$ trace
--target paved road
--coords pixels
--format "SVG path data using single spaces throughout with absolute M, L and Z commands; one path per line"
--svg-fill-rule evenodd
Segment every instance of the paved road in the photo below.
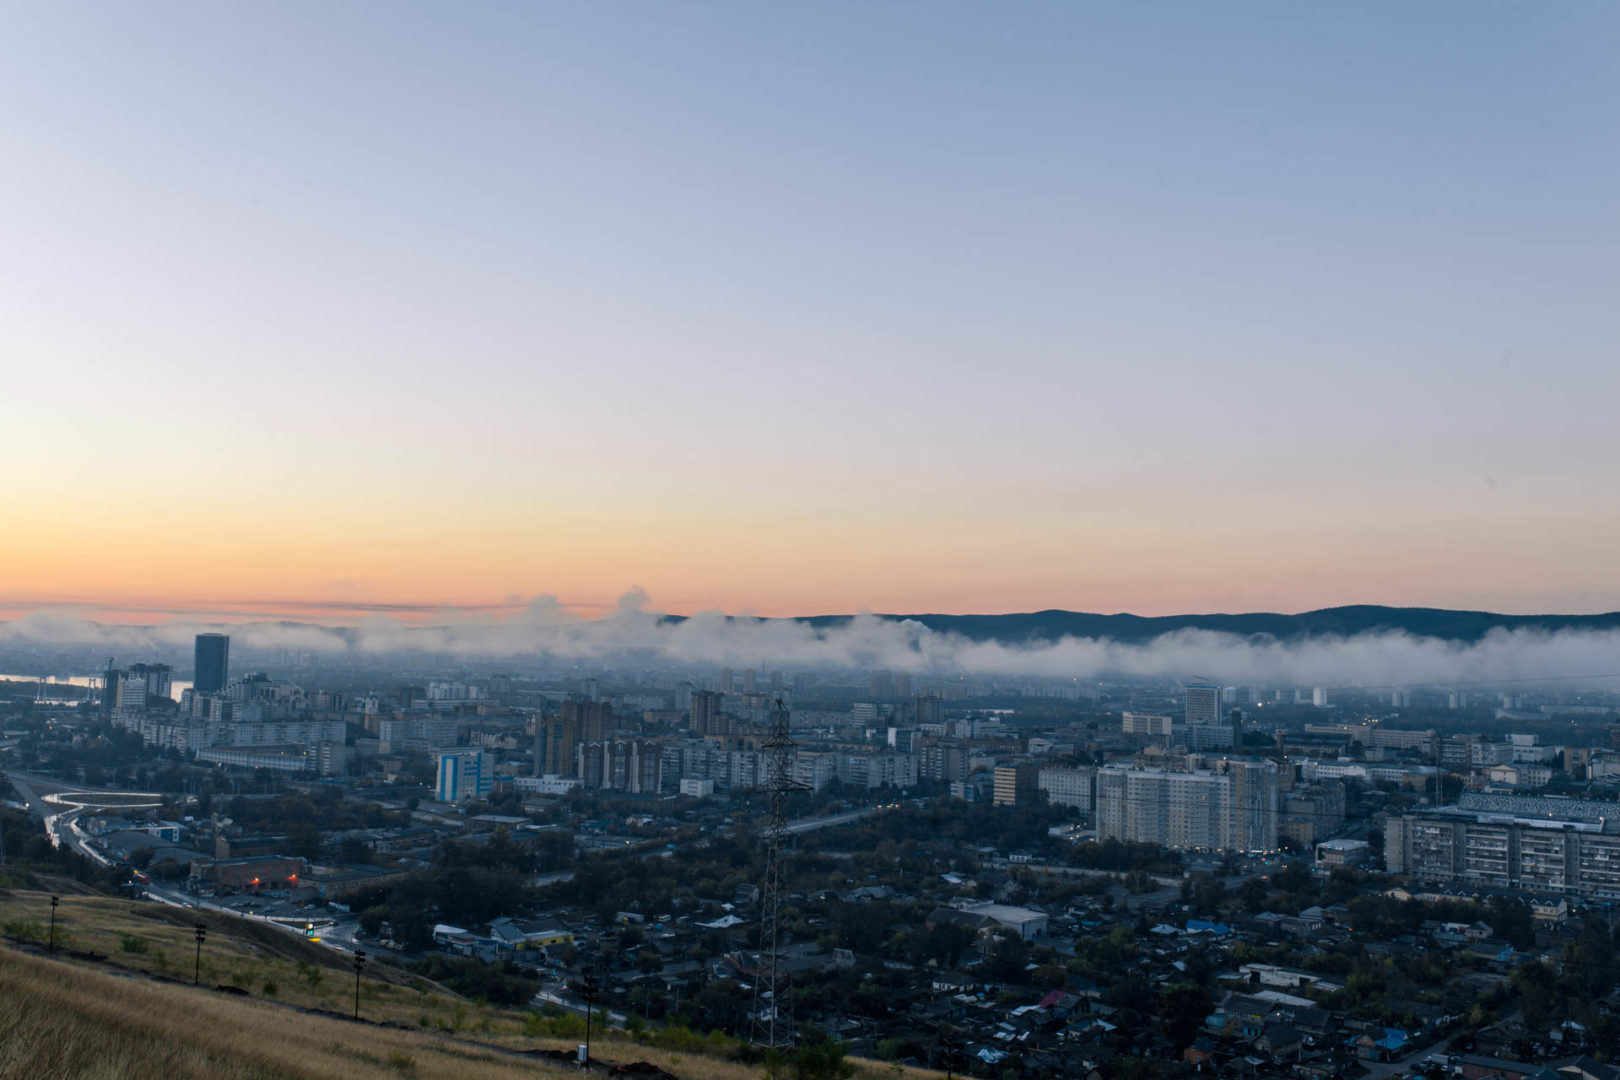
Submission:
M 1445 1051 L 1442 1044 L 1428 1044 L 1400 1059 L 1388 1062 L 1376 1063 L 1365 1063 L 1367 1071 L 1362 1080 L 1383 1080 L 1410 1071 L 1413 1066 L 1421 1062 L 1432 1054 Z
M 351 952 L 357 947 L 355 936 L 359 929 L 359 919 L 352 916 L 332 916 L 313 912 L 304 917 L 277 918 L 224 905 L 209 899 L 149 883 L 145 890 L 151 899 L 173 906 L 215 912 L 262 923 L 300 937 L 304 936 L 307 922 L 317 923 L 318 942 L 338 951 Z
M 565 870 L 539 875 L 531 879 L 530 883 L 531 887 L 543 887 L 553 884 L 570 881 L 575 877 L 575 870 Z
M 585 1003 L 576 1001 L 571 997 L 566 995 L 562 987 L 546 987 L 537 992 L 531 999 L 531 1004 L 540 1005 L 547 1003 L 553 1004 L 580 1015 L 584 1015 L 586 1008 Z M 614 1027 L 621 1027 L 628 1019 L 624 1014 L 608 1011 L 607 1021 Z M 602 1011 L 599 1005 L 593 1012 L 598 1014 Z
M 102 865 L 111 865 L 110 861 L 86 843 L 86 839 L 75 820 L 88 810 L 158 806 L 163 797 L 160 793 L 134 792 L 69 784 L 59 780 L 18 772 L 7 772 L 7 777 L 32 811 L 40 815 L 53 845 L 58 846 L 65 842 L 74 851 Z
M 847 823 L 877 813 L 886 807 L 870 807 L 821 817 L 801 819 L 789 823 L 786 828 L 788 833 L 797 834 Z

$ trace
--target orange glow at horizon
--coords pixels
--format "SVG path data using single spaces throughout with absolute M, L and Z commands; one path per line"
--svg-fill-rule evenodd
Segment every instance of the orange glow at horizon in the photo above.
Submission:
M 511 617 L 536 595 L 553 595 L 581 618 L 608 615 L 631 585 L 647 590 L 650 610 L 787 616 L 877 611 L 896 613 L 994 613 L 1052 608 L 1151 615 L 1222 611 L 1298 611 L 1344 603 L 1382 603 L 1536 611 L 1547 593 L 1564 592 L 1563 610 L 1605 610 L 1600 597 L 1583 600 L 1578 575 L 1561 573 L 1555 555 L 1532 568 L 1541 591 L 1515 594 L 1503 568 L 1523 552 L 1511 534 L 1485 537 L 1469 551 L 1408 535 L 1382 553 L 1363 536 L 1312 535 L 1297 525 L 1263 537 L 1211 532 L 1194 544 L 1158 522 L 1097 522 L 1095 531 L 1069 522 L 1023 521 L 1021 530 L 916 520 L 927 541 L 893 522 L 821 521 L 776 530 L 701 528 L 690 522 L 614 522 L 597 536 L 587 527 L 515 533 L 490 530 L 453 538 L 402 528 L 389 538 L 317 544 L 291 530 L 253 535 L 127 533 L 115 547 L 78 533 L 51 545 L 48 537 L 13 533 L 0 541 L 0 619 L 53 608 L 109 623 L 281 619 L 336 624 L 383 616 L 411 623 Z M 1562 546 L 1572 560 L 1584 543 L 1577 534 Z
M 1145 615 L 1302 611 L 1355 603 L 1571 615 L 1620 610 L 1620 428 L 1611 118 L 1620 5 L 1582 5 L 1550 21 L 1533 5 L 1501 5 L 1460 36 L 1449 10 L 1412 4 L 1398 32 L 1317 4 L 1283 20 L 1261 7 L 1051 4 L 1013 20 L 967 6 L 945 18 L 853 5 L 475 4 L 448 37 L 435 6 L 392 5 L 386 34 L 367 5 L 192 4 L 185 19 L 153 19 L 142 4 L 15 4 L 7 13 L 4 264 L 0 268 L 0 620 L 152 622 L 474 623 L 513 619 L 542 595 L 587 619 L 613 615 L 631 588 L 667 614 L 1009 613 L 1057 609 Z

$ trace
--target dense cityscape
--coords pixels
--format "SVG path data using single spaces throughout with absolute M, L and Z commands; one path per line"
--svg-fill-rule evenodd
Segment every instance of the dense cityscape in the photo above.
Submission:
M 1224 684 L 1199 675 L 1165 682 L 952 677 L 887 670 L 479 666 L 418 659 L 402 667 L 258 648 L 244 671 L 226 633 L 203 633 L 191 655 L 105 663 L 94 676 L 2 681 L 8 865 L 62 873 L 142 901 L 238 915 L 436 980 L 453 991 L 564 1023 L 596 1004 L 605 1027 L 683 1030 L 728 1040 L 745 1057 L 765 1020 L 777 1045 L 831 1046 L 856 1058 L 984 1076 L 1443 1076 L 1614 1080 L 1594 1056 L 1615 1043 L 1612 917 L 1620 880 L 1620 693 L 1555 685 L 1320 687 Z M 36 649 L 5 656 L 8 671 L 74 661 Z M 782 817 L 779 854 L 770 839 L 773 794 Z

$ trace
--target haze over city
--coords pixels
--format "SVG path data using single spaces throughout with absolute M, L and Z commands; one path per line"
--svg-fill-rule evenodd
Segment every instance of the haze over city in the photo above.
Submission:
M 0 1080 L 566 1080 L 1620 1080 L 1620 212 L 1620 5 L 1586 0 L 1371 3 L 851 0 L 355 0 L 264 3 L 0 3 Z

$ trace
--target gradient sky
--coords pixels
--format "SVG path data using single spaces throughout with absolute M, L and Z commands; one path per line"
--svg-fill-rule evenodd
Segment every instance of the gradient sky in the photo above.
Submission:
M 116 618 L 202 611 L 341 617 L 368 606 L 489 608 L 547 592 L 590 612 L 639 583 L 659 610 L 701 611 L 1297 610 L 1353 601 L 1575 612 L 1620 609 L 1620 7 L 1610 3 L 1497 4 L 389 3 L 332 4 L 7 4 L 0 19 L 0 611 L 76 602 Z

